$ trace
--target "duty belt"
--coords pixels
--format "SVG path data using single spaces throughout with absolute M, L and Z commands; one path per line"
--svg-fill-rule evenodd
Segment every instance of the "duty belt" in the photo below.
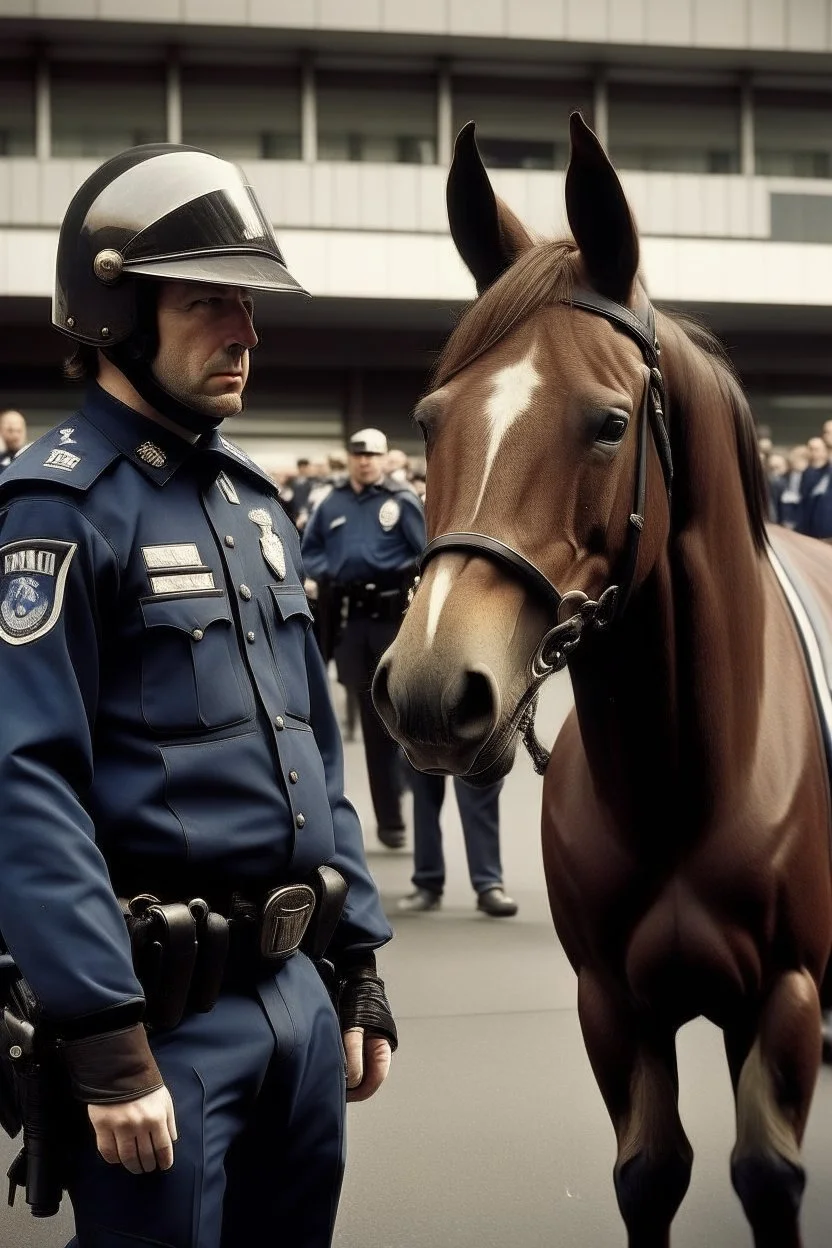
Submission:
M 130 936 L 135 970 L 147 998 L 146 1022 L 150 1028 L 160 1030 L 176 1027 L 186 1012 L 208 1012 L 216 1002 L 230 968 L 253 975 L 259 970 L 278 967 L 303 947 L 315 961 L 322 958 L 343 909 L 349 887 L 339 872 L 325 865 L 315 872 L 310 883 L 286 884 L 269 890 L 260 905 L 234 892 L 226 916 L 217 912 L 200 896 L 187 901 L 163 902 L 157 895 L 147 892 L 119 899 Z

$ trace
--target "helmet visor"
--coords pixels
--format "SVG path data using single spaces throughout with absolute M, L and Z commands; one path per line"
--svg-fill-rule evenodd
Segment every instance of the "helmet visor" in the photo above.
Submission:
M 138 277 L 146 277 L 240 287 L 263 291 L 308 293 L 292 276 L 285 266 L 272 257 L 249 251 L 242 251 L 237 254 L 218 254 L 214 252 L 166 257 L 125 264 L 125 272 Z

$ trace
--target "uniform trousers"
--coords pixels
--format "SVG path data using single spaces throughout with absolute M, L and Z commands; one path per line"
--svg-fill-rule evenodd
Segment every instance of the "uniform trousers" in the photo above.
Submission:
M 399 746 L 389 735 L 373 704 L 371 692 L 372 680 L 380 658 L 393 642 L 398 631 L 400 620 L 375 620 L 368 618 L 354 618 L 348 621 L 334 651 L 338 680 L 348 688 L 354 690 L 358 703 L 370 790 L 377 823 L 381 828 L 403 829 L 402 798 L 405 775 L 412 782 L 413 770 L 405 760 Z
M 499 838 L 499 796 L 504 783 L 503 779 L 484 788 L 474 787 L 455 777 L 454 786 L 461 819 L 471 884 L 478 894 L 503 883 Z M 440 819 L 446 786 L 446 776 L 415 773 L 414 789 L 414 872 L 412 877 L 413 885 L 439 895 L 444 891 L 445 867 Z
M 136 1175 L 101 1160 L 84 1110 L 83 1144 L 75 1152 L 68 1188 L 75 1214 L 76 1236 L 66 1248 L 307 1248 L 330 1248 L 344 1165 L 345 1064 L 338 1018 L 316 969 L 304 955 L 298 954 L 272 975 L 258 981 L 255 989 L 223 992 L 212 1012 L 188 1015 L 174 1031 L 151 1036 L 151 1046 L 174 1103 L 178 1136 L 171 1170 Z

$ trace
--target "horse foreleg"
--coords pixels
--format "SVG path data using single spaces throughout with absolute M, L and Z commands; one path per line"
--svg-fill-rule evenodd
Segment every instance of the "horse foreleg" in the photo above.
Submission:
M 765 1003 L 755 1035 L 744 1043 L 741 1035 L 726 1034 L 726 1045 L 735 1085 L 737 1113 L 737 1138 L 731 1165 L 732 1181 L 753 1231 L 755 1248 L 800 1248 L 799 1211 L 806 1178 L 799 1153 L 820 1062 L 820 1004 L 816 985 L 807 972 L 791 972 L 779 978 Z
M 587 1052 L 616 1133 L 618 1149 L 613 1178 L 619 1207 L 628 1232 L 628 1248 L 669 1248 L 671 1223 L 687 1190 L 694 1156 L 678 1115 L 678 1084 L 674 1034 L 658 1031 L 639 1015 L 618 988 L 582 969 L 579 978 L 579 1014 Z

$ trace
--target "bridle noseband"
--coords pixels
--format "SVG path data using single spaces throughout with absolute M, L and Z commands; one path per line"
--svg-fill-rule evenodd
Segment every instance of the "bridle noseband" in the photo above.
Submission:
M 531 662 L 531 684 L 518 706 L 514 721 L 529 751 L 536 770 L 543 775 L 549 756 L 534 733 L 534 715 L 539 688 L 552 673 L 563 669 L 587 626 L 602 631 L 621 615 L 632 593 L 637 564 L 640 539 L 645 521 L 648 429 L 652 434 L 670 503 L 673 472 L 671 450 L 664 413 L 665 399 L 664 384 L 659 365 L 660 349 L 655 330 L 655 312 L 647 301 L 644 318 L 619 303 L 607 299 L 590 289 L 578 288 L 562 303 L 600 316 L 634 340 L 640 348 L 650 374 L 646 380 L 638 431 L 637 462 L 633 509 L 629 517 L 628 537 L 618 584 L 609 586 L 595 602 L 576 589 L 562 594 L 547 576 L 521 553 L 496 538 L 476 532 L 450 532 L 437 536 L 427 546 L 420 560 L 420 572 L 441 552 L 470 553 L 501 565 L 520 579 L 551 607 L 557 623 L 544 635 Z

